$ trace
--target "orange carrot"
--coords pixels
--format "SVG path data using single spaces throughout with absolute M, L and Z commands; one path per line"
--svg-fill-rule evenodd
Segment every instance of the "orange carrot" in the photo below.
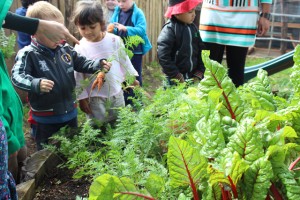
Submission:
M 102 87 L 102 86 L 104 83 L 105 73 L 103 72 L 99 72 L 97 75 L 97 76 L 94 82 L 93 83 L 91 88 L 92 90 L 97 87 L 98 91 L 99 92 Z
M 113 33 L 114 29 L 114 25 L 115 24 L 111 23 L 107 26 L 107 32 Z

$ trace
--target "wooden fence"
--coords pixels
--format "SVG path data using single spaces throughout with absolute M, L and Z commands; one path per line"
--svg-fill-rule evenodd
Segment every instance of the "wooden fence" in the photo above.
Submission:
M 144 63 L 149 63 L 157 60 L 156 50 L 157 48 L 156 42 L 160 31 L 165 21 L 164 14 L 165 10 L 167 6 L 167 0 L 135 0 L 136 4 L 143 10 L 146 17 L 147 23 L 147 33 L 153 47 L 151 51 L 144 56 Z M 59 8 L 65 17 L 65 25 L 67 26 L 71 33 L 78 37 L 78 34 L 75 33 L 75 28 L 70 22 L 70 17 L 73 10 L 77 1 L 78 0 L 49 0 L 49 2 Z M 20 0 L 14 0 L 10 10 L 13 12 L 19 7 L 21 6 Z M 9 33 L 13 31 L 8 31 Z M 102 1 L 104 0 L 99 0 Z

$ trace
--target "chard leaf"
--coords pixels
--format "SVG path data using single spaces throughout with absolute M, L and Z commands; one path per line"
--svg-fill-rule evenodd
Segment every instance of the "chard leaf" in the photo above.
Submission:
M 272 162 L 273 169 L 275 176 L 277 176 L 281 182 L 285 189 L 285 194 L 288 200 L 299 200 L 300 198 L 300 186 L 295 179 L 295 175 L 293 171 L 288 170 L 288 168 L 284 163 Z
M 285 159 L 286 153 L 286 152 L 282 146 L 280 145 L 272 145 L 267 149 L 266 156 L 268 156 L 270 161 L 273 162 L 278 162 L 283 163 Z
M 234 152 L 233 156 L 232 163 L 228 163 L 227 166 L 230 165 L 232 165 L 228 168 L 230 169 L 229 174 L 234 184 L 236 185 L 243 175 L 247 170 L 249 167 L 248 163 L 247 165 L 244 159 L 241 159 L 240 155 L 236 152 Z
M 164 182 L 163 178 L 153 173 L 150 173 L 150 174 L 145 185 L 145 187 L 149 193 L 153 196 L 160 196 L 159 194 L 163 191 L 164 187 Z
M 221 199 L 222 194 L 221 191 L 219 184 L 215 184 L 211 186 L 208 185 L 208 183 L 205 183 L 201 189 L 201 191 L 203 191 L 202 195 L 202 199 L 205 200 L 217 200 Z
M 115 187 L 114 181 L 112 176 L 108 174 L 103 174 L 105 175 L 100 176 L 95 179 L 90 187 L 89 192 L 89 200 L 94 200 L 109 199 L 113 199 L 113 198 Z
M 226 175 L 222 172 L 212 168 L 213 167 L 209 167 L 208 170 L 208 172 L 210 176 L 209 175 L 209 179 L 208 181 L 210 186 L 212 187 L 212 186 L 217 184 L 218 185 L 220 183 L 224 183 L 230 185 L 230 183 Z
M 220 153 L 225 146 L 225 142 L 220 124 L 220 117 L 217 111 L 213 109 L 209 109 L 210 113 L 207 117 L 203 117 L 199 120 L 197 124 L 196 123 L 197 132 L 194 133 L 194 137 L 203 140 L 200 142 L 203 146 L 201 150 L 202 155 L 205 155 L 205 157 L 210 158 L 217 158 Z
M 280 115 L 281 114 L 286 117 L 286 118 L 291 124 L 291 125 L 295 130 L 298 134 L 298 137 L 300 137 L 300 104 L 297 106 L 290 106 L 287 108 L 280 111 Z
M 133 182 L 133 181 L 126 177 L 120 178 L 108 174 L 104 174 L 96 178 L 94 182 L 92 184 L 90 188 L 89 195 L 89 199 L 94 200 L 112 199 L 129 200 L 136 200 L 138 199 L 143 200 L 141 199 L 156 200 L 152 196 L 148 195 L 146 191 L 141 192 L 141 190 L 137 188 Z
M 237 126 L 238 126 L 238 123 L 234 120 L 227 116 L 223 116 L 225 117 L 222 117 L 221 122 L 221 126 L 225 142 L 226 143 L 230 142 L 229 141 L 229 137 L 233 135 L 234 134 L 235 134 Z
M 150 195 L 149 195 L 147 191 L 141 190 L 134 184 L 132 180 L 126 177 L 118 178 L 120 177 L 113 176 L 115 184 L 114 198 L 122 200 L 130 200 L 145 199 L 152 200 L 156 199 L 154 198 Z
M 235 134 L 231 137 L 229 143 L 228 142 L 228 147 L 231 152 L 235 152 L 236 151 L 241 157 L 241 158 L 245 159 L 246 163 L 251 164 L 256 160 L 264 156 L 263 143 L 255 126 L 254 125 L 254 121 L 249 119 L 250 118 L 247 118 L 241 122 L 237 129 Z
M 297 134 L 293 128 L 289 126 L 285 126 L 283 130 L 283 137 L 294 138 L 298 137 Z
M 171 136 L 169 142 L 169 148 L 167 156 L 168 161 L 167 161 L 169 169 L 170 177 L 171 181 L 170 185 L 174 187 L 187 186 L 191 186 L 194 196 L 198 196 L 197 191 L 197 186 L 199 183 L 201 178 L 204 178 L 207 173 L 206 170 L 207 163 L 204 157 L 203 157 L 185 141 Z
M 237 92 L 235 86 L 232 82 L 227 73 L 227 69 L 216 61 L 210 60 L 209 55 L 209 51 L 202 51 L 202 59 L 206 69 L 205 72 L 204 78 L 199 84 L 199 90 L 200 96 L 204 97 L 208 95 L 210 91 L 216 88 L 223 90 L 221 99 L 223 106 L 220 112 L 222 116 L 229 116 L 237 121 L 240 120 L 244 113 L 243 103 L 241 100 L 240 96 Z
M 294 87 L 295 93 L 299 93 L 300 91 L 300 81 L 299 83 L 300 77 L 300 46 L 298 45 L 295 49 L 294 57 L 293 58 L 294 62 L 294 66 L 292 68 L 292 72 L 290 76 L 291 80 L 291 83 L 292 81 Z
M 276 113 L 264 110 L 257 110 L 254 118 L 257 123 L 259 123 L 259 126 L 265 128 L 263 129 L 267 128 L 267 129 L 272 132 L 276 132 L 280 127 L 280 125 L 287 119 L 283 116 Z
M 297 134 L 294 129 L 290 126 L 286 126 L 281 129 L 280 130 L 273 133 L 269 133 L 269 134 L 267 138 L 268 145 L 267 147 L 274 145 L 285 145 L 286 139 L 289 138 L 296 138 L 298 137 Z
M 275 111 L 276 109 L 275 103 L 271 89 L 270 82 L 268 78 L 267 72 L 261 69 L 258 72 L 257 77 L 251 82 L 244 85 L 243 89 L 247 92 L 251 94 L 252 94 L 250 99 L 251 99 L 253 107 L 257 109 L 262 109 L 270 111 Z
M 270 161 L 269 161 L 265 158 L 260 158 L 251 165 L 244 175 L 245 193 L 246 193 L 247 199 L 256 200 L 262 199 L 262 200 L 266 199 L 267 193 L 268 195 L 268 190 L 271 185 L 271 179 L 273 176 L 272 166 Z
M 272 145 L 268 148 L 266 152 L 266 156 L 268 156 L 270 161 L 273 162 L 284 163 L 286 156 L 288 152 L 295 149 L 295 150 L 299 149 L 299 145 L 294 143 L 286 143 L 288 144 L 280 145 Z

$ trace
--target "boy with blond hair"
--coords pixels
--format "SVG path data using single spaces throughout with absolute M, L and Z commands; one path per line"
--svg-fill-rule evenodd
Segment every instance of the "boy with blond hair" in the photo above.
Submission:
M 42 143 L 48 144 L 48 138 L 65 126 L 73 127 L 77 127 L 77 113 L 75 91 L 74 91 L 76 83 L 73 70 L 85 73 L 94 73 L 100 70 L 109 71 L 111 64 L 102 59 L 90 60 L 78 54 L 73 48 L 63 41 L 54 42 L 50 40 L 43 34 L 38 33 L 33 35 L 31 44 L 20 50 L 17 55 L 15 64 L 12 70 L 12 81 L 15 86 L 23 90 L 28 92 L 29 102 L 33 113 L 33 117 L 37 124 L 36 142 L 38 150 L 42 149 Z M 27 13 L 28 17 L 54 21 L 64 24 L 64 18 L 62 14 L 56 7 L 45 1 L 40 1 L 29 7 Z

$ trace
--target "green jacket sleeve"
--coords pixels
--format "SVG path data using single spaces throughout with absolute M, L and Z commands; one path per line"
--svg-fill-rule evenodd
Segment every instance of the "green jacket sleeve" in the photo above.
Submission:
M 16 92 L 13 87 L 11 82 L 9 76 L 6 66 L 3 54 L 0 49 L 0 117 L 3 122 L 7 136 L 8 144 L 8 150 L 10 155 L 18 150 L 25 145 L 25 140 L 23 131 L 22 127 L 23 123 L 23 115 L 22 104 Z M 3 22 L 11 5 L 14 0 L 0 0 L 0 26 L 2 27 Z
M 14 0 L 1 0 L 0 3 L 0 25 L 2 28 L 3 20 L 4 20 L 11 5 L 13 1 Z

